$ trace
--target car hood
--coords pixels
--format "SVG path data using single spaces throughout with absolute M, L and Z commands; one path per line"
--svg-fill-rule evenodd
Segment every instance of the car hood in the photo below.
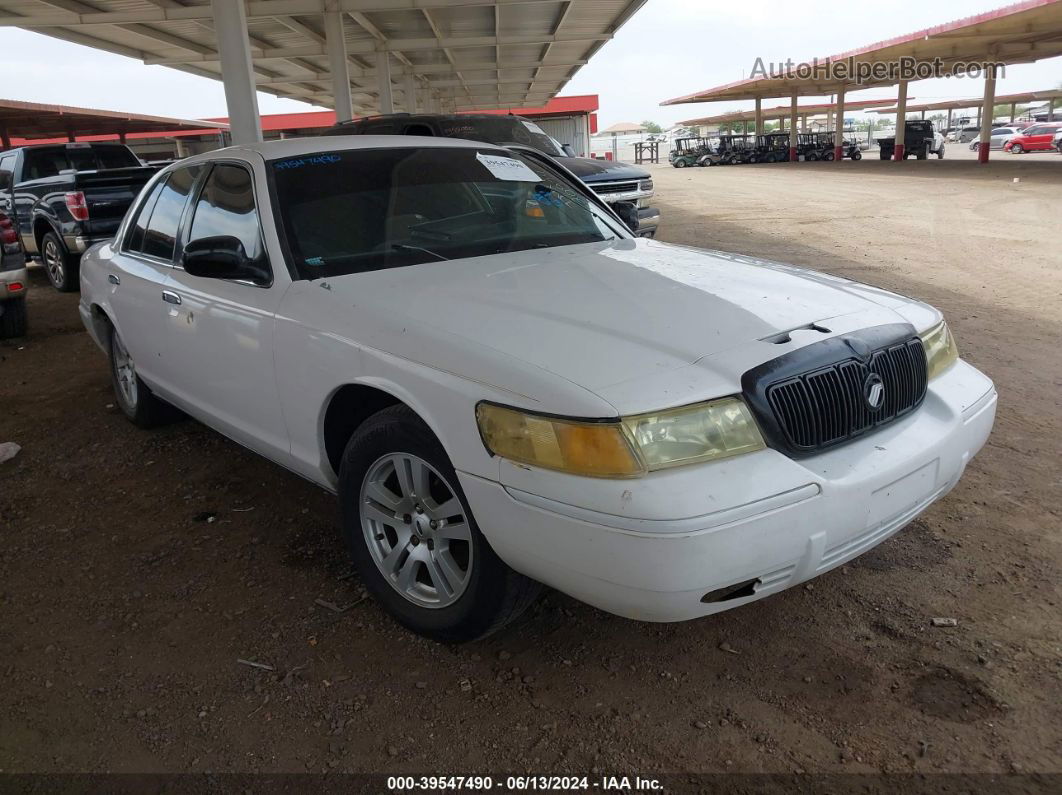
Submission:
M 556 161 L 567 168 L 586 183 L 628 179 L 648 179 L 651 175 L 643 168 L 615 161 L 601 160 L 586 158 L 556 157 Z
M 703 365 L 722 352 L 743 352 L 712 375 L 724 393 L 740 382 L 742 371 L 788 351 L 773 338 L 817 323 L 836 331 L 887 323 L 910 322 L 922 329 L 936 321 L 936 310 L 879 289 L 795 267 L 719 252 L 709 252 L 640 239 L 570 246 L 431 263 L 328 279 L 330 299 L 372 310 L 375 320 L 362 322 L 402 329 L 400 334 L 373 335 L 373 347 L 506 389 L 481 353 L 492 348 L 493 360 L 518 361 L 588 390 L 626 413 L 641 402 L 681 404 L 687 396 L 666 386 L 677 371 Z M 445 365 L 431 359 L 443 340 L 463 342 L 446 350 Z M 666 394 L 621 386 L 655 381 Z M 687 389 L 707 389 L 704 379 L 684 379 Z M 794 343 L 812 342 L 826 333 L 815 330 Z

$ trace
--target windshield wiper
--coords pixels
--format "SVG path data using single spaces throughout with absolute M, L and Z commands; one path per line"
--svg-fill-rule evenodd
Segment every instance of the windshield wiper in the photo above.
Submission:
M 392 249 L 404 251 L 415 251 L 424 253 L 434 257 L 441 261 L 449 261 L 449 258 L 438 253 L 422 247 L 397 243 L 392 245 Z

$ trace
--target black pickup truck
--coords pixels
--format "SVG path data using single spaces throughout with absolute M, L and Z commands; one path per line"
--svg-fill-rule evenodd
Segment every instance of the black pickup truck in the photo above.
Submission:
M 367 134 L 372 135 L 419 135 L 468 139 L 503 146 L 515 144 L 534 148 L 548 155 L 573 173 L 623 217 L 639 236 L 654 237 L 658 227 L 660 212 L 650 202 L 654 192 L 652 175 L 643 168 L 619 162 L 577 157 L 569 146 L 563 146 L 532 122 L 514 115 L 399 113 L 371 117 L 340 123 L 328 130 L 325 135 Z M 622 205 L 632 208 L 628 218 Z
M 144 165 L 127 146 L 114 143 L 70 143 L 66 144 L 29 146 L 0 152 L 0 213 L 13 220 L 26 254 L 41 258 L 51 285 L 62 291 L 76 290 L 79 284 L 78 269 L 81 254 L 92 244 L 112 237 L 131 203 L 157 169 Z

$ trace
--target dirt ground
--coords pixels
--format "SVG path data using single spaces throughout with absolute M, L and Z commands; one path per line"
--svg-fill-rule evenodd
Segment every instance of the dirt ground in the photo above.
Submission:
M 955 491 L 894 538 L 854 562 L 811 583 L 719 616 L 677 625 L 631 623 L 550 592 L 518 624 L 482 642 L 451 648 L 418 639 L 392 623 L 347 574 L 330 496 L 190 420 L 152 433 L 133 428 L 113 406 L 105 360 L 81 328 L 74 295 L 58 295 L 34 272 L 30 337 L 0 344 L 0 439 L 24 446 L 0 474 L 0 771 L 295 771 L 660 773 L 684 771 L 813 772 L 1062 771 L 1062 624 L 1060 620 L 1062 388 L 1062 157 L 1029 157 L 981 168 L 966 160 L 789 164 L 682 170 L 655 166 L 663 239 L 798 263 L 925 298 L 946 311 L 965 357 L 994 377 L 1001 395 L 996 430 Z M 931 617 L 956 617 L 956 628 L 932 627 Z

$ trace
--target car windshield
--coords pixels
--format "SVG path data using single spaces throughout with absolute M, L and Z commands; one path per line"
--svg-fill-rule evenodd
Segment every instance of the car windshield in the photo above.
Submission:
M 491 254 L 609 240 L 619 236 L 617 223 L 574 185 L 548 167 L 519 153 L 492 149 L 433 147 L 331 151 L 271 161 L 276 205 L 280 210 L 284 234 L 300 276 L 310 279 Z

